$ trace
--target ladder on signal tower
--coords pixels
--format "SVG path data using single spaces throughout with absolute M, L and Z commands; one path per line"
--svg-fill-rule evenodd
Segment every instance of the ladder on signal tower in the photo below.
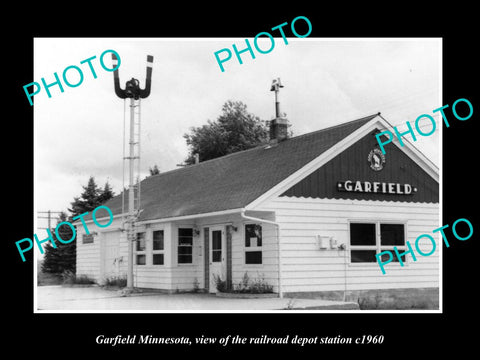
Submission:
M 135 181 L 134 188 L 134 207 L 136 216 L 140 215 L 139 214 L 141 203 L 141 193 L 140 170 L 140 152 L 141 120 L 141 98 L 133 101 L 134 111 L 134 128 L 133 141 L 135 156 L 134 156 L 136 163 L 135 171 L 134 176 Z
M 141 99 L 136 99 L 130 98 L 130 115 L 132 119 L 129 131 L 128 138 L 130 139 L 128 145 L 131 151 L 129 152 L 134 156 L 125 156 L 126 149 L 125 148 L 125 129 L 124 132 L 124 146 L 123 169 L 123 181 L 122 188 L 125 189 L 125 174 L 126 163 L 129 163 L 133 171 L 130 175 L 134 181 L 133 188 L 133 220 L 131 213 L 126 219 L 122 216 L 122 227 L 125 228 L 125 225 L 129 222 L 134 224 L 141 210 L 141 194 L 140 171 L 140 159 L 141 117 Z M 122 195 L 122 214 L 125 214 L 125 210 L 129 201 L 130 192 L 127 196 Z M 135 241 L 135 230 L 133 225 L 127 235 L 130 240 Z M 125 190 L 123 192 L 125 195 Z

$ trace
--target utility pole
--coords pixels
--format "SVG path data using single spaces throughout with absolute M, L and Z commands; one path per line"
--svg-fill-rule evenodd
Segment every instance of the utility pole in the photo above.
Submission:
M 48 226 L 49 227 L 45 228 L 42 227 L 38 229 L 51 229 L 51 223 L 52 213 L 59 214 L 62 212 L 60 211 L 53 211 L 50 210 L 46 211 L 37 211 L 37 214 L 47 214 L 47 216 L 37 216 L 38 219 L 47 219 L 48 221 Z
M 119 75 L 117 66 L 118 62 L 116 55 L 112 53 L 112 57 L 114 68 L 117 68 L 114 72 L 114 82 L 115 92 L 117 96 L 123 99 L 130 98 L 130 123 L 129 146 L 129 156 L 124 159 L 129 159 L 129 176 L 127 230 L 128 252 L 127 277 L 127 284 L 126 291 L 133 292 L 133 245 L 136 240 L 135 223 L 140 210 L 138 206 L 140 202 L 140 187 L 137 183 L 137 190 L 135 195 L 134 173 L 135 169 L 135 160 L 139 161 L 140 155 L 139 150 L 140 146 L 140 98 L 145 98 L 149 96 L 151 87 L 151 81 L 153 56 L 149 55 L 147 57 L 146 80 L 144 89 L 140 89 L 139 82 L 135 77 L 126 82 L 125 89 L 120 88 Z M 137 134 L 137 139 L 135 139 L 135 131 L 136 125 L 138 129 Z M 135 108 L 138 108 L 138 113 L 135 112 Z M 135 196 L 138 200 L 135 205 Z M 135 155 L 135 147 L 138 151 Z M 137 122 L 134 121 L 137 117 Z M 140 181 L 138 175 L 138 182 Z

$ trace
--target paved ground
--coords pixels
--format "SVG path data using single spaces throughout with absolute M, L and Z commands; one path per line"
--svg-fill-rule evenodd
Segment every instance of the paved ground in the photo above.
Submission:
M 98 287 L 73 287 L 51 286 L 37 286 L 37 310 L 74 311 L 78 310 L 95 312 L 102 311 L 160 311 L 164 310 L 181 312 L 190 311 L 214 310 L 219 311 L 262 311 L 290 309 L 295 310 L 347 310 L 358 309 L 358 304 L 316 299 L 295 299 L 283 298 L 243 299 L 221 298 L 211 294 L 194 294 L 190 293 L 176 294 L 145 293 L 122 296 L 120 291 L 105 290 Z

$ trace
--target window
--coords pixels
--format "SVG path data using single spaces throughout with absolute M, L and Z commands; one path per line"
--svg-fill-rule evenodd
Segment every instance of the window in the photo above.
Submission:
M 373 223 L 350 223 L 350 251 L 351 263 L 377 263 L 376 254 L 388 250 L 393 252 L 395 246 L 399 252 L 405 252 L 405 235 L 404 224 L 372 222 Z M 393 261 L 398 262 L 398 258 L 393 255 Z M 402 258 L 402 262 L 405 262 L 405 254 Z M 382 261 L 384 257 L 388 257 L 388 255 L 382 255 Z
M 146 241 L 145 232 L 141 232 L 143 233 L 137 233 L 135 251 L 136 249 L 136 265 L 146 265 Z
M 222 234 L 221 230 L 214 230 L 216 231 L 212 231 L 212 262 L 221 262 L 222 260 Z
M 351 262 L 376 262 L 375 253 L 376 255 L 376 224 L 365 224 L 351 223 L 350 226 Z
M 158 231 L 153 231 L 152 254 L 152 261 L 153 265 L 164 265 L 164 231 L 162 230 L 156 230 Z
M 141 233 L 137 233 L 136 244 L 136 251 L 145 251 L 146 247 L 145 233 L 143 232 Z
M 245 264 L 262 264 L 262 229 L 261 225 L 255 224 L 245 224 Z
M 404 224 L 380 224 L 380 253 L 387 250 L 394 251 L 395 246 L 400 253 L 406 251 L 405 240 Z M 386 261 L 389 256 L 386 254 L 381 257 L 381 261 Z M 392 260 L 394 262 L 399 262 L 399 261 L 395 253 Z M 406 259 L 404 254 L 401 258 L 402 262 L 405 263 Z
M 146 265 L 146 255 L 144 254 L 137 254 L 136 257 L 136 265 Z
M 193 235 L 193 228 L 178 228 L 178 264 L 191 264 L 192 262 Z

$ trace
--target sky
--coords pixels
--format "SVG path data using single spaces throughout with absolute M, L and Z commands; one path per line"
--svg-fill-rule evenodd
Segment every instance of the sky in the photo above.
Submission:
M 441 154 L 441 118 L 431 112 L 441 106 L 442 42 L 437 38 L 380 38 L 331 39 L 309 38 L 288 38 L 288 45 L 280 38 L 276 38 L 272 52 L 261 54 L 254 48 L 255 60 L 247 52 L 242 54 L 243 65 L 234 56 L 223 64 L 225 71 L 221 72 L 214 55 L 216 51 L 236 45 L 239 50 L 245 48 L 245 38 L 35 38 L 34 43 L 34 82 L 53 83 L 55 71 L 61 79 L 64 69 L 72 65 L 79 66 L 85 79 L 76 87 L 68 87 L 62 81 L 64 93 L 55 85 L 50 87 L 51 99 L 43 88 L 34 98 L 34 206 L 37 211 L 66 211 L 73 199 L 80 195 L 90 176 L 94 176 L 100 188 L 108 181 L 117 195 L 122 190 L 123 148 L 123 121 L 129 119 L 128 106 L 124 108 L 124 101 L 115 95 L 112 72 L 105 71 L 100 64 L 100 56 L 106 50 L 115 50 L 122 58 L 119 70 L 121 87 L 134 76 L 144 88 L 147 55 L 154 55 L 151 94 L 141 104 L 141 178 L 146 177 L 155 163 L 162 172 L 174 169 L 187 157 L 188 149 L 183 135 L 192 127 L 200 126 L 220 116 L 222 105 L 228 100 L 243 101 L 247 106 L 247 110 L 263 120 L 271 120 L 275 115 L 274 93 L 270 91 L 271 81 L 279 76 L 284 87 L 280 91 L 281 111 L 285 112 L 295 136 L 353 120 L 379 112 L 391 124 L 406 130 L 406 121 L 413 123 L 420 114 L 431 114 L 437 121 L 437 129 L 432 136 L 418 137 L 414 145 L 438 166 Z M 76 70 L 69 70 L 67 78 L 72 84 L 80 81 Z M 98 77 L 94 78 L 87 64 L 80 61 L 96 56 L 91 62 Z M 270 43 L 267 37 L 258 42 L 260 49 L 269 49 Z M 111 68 L 111 54 L 107 53 L 104 59 L 105 66 Z M 37 227 L 45 226 L 45 220 L 39 219 Z M 429 132 L 432 126 L 425 123 L 424 132 Z

